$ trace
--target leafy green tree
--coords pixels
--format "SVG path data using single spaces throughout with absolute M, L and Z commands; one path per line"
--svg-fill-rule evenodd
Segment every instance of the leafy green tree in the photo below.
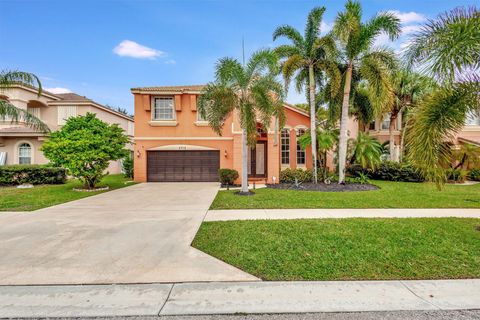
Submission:
M 306 86 L 308 87 L 307 94 L 310 109 L 312 157 L 314 166 L 313 171 L 314 183 L 317 183 L 317 169 L 316 165 L 317 161 L 316 133 L 316 105 L 315 101 L 316 93 L 316 83 L 321 79 L 320 72 L 327 74 L 331 77 L 341 78 L 333 58 L 337 53 L 335 42 L 330 36 L 320 37 L 320 27 L 323 15 L 325 11 L 325 7 L 318 7 L 311 10 L 308 16 L 304 37 L 293 26 L 285 25 L 281 26 L 276 29 L 273 34 L 273 41 L 280 37 L 285 37 L 293 43 L 291 44 L 278 46 L 275 50 L 281 58 L 285 59 L 282 64 L 282 71 L 285 82 L 285 86 L 287 89 L 291 80 L 295 75 L 296 88 L 299 92 Z
M 64 126 L 59 130 L 50 134 L 49 139 L 42 145 L 42 150 L 47 159 L 49 159 L 52 164 L 66 168 L 71 175 L 79 179 L 84 183 L 84 187 L 88 189 L 93 189 L 103 176 L 105 171 L 109 165 L 109 161 L 119 160 L 127 156 L 131 152 L 124 147 L 130 142 L 128 136 L 124 134 L 124 130 L 116 124 L 109 124 L 104 122 L 97 118 L 95 114 L 88 113 L 84 116 L 70 117 Z
M 464 126 L 467 116 L 471 113 L 480 112 L 480 99 L 479 95 L 480 79 L 478 72 L 480 68 L 480 11 L 473 7 L 469 9 L 458 8 L 440 15 L 434 20 L 428 21 L 412 38 L 405 54 L 407 61 L 411 66 L 416 67 L 440 81 L 440 86 L 434 90 L 421 101 L 411 128 L 407 133 L 408 158 L 411 163 L 418 167 L 428 179 L 436 182 L 440 187 L 446 180 L 446 173 L 443 166 L 450 160 L 451 152 L 448 142 L 453 141 L 456 134 Z
M 261 123 L 264 128 L 269 128 L 272 117 L 277 117 L 280 128 L 284 126 L 285 118 L 282 101 L 284 95 L 282 85 L 275 79 L 278 72 L 278 56 L 269 50 L 260 50 L 253 54 L 247 64 L 243 65 L 235 59 L 229 58 L 221 58 L 216 66 L 216 81 L 206 85 L 201 94 L 198 103 L 198 110 L 207 120 L 214 131 L 220 135 L 226 118 L 234 112 L 238 114 L 242 131 L 242 177 L 241 193 L 248 193 L 248 174 L 247 165 L 248 145 L 255 146 L 257 134 L 257 122 Z
M 14 85 L 18 84 L 27 86 L 38 87 L 38 96 L 40 96 L 42 92 L 42 86 L 40 80 L 36 75 L 26 72 L 4 70 L 0 72 L 0 120 L 4 121 L 9 120 L 13 123 L 18 123 L 22 122 L 36 130 L 43 132 L 49 132 L 50 130 L 46 124 L 36 117 L 23 109 L 15 107 L 15 106 L 1 96 L 2 90 L 10 88 Z
M 360 131 L 356 139 L 351 139 L 351 148 L 351 152 L 350 164 L 359 164 L 362 168 L 366 168 L 375 169 L 381 162 L 381 158 L 383 151 L 383 147 L 381 143 L 375 138 L 368 135 Z
M 392 13 L 379 13 L 373 18 L 366 22 L 362 22 L 362 10 L 359 2 L 349 0 L 345 6 L 345 11 L 338 14 L 334 25 L 333 32 L 338 38 L 342 46 L 341 54 L 346 66 L 343 82 L 344 86 L 340 122 L 339 147 L 339 183 L 345 183 L 345 169 L 347 154 L 347 127 L 352 79 L 356 69 L 361 78 L 368 83 L 370 102 L 377 108 L 382 105 L 388 104 L 392 100 L 390 74 L 396 66 L 394 53 L 385 49 L 374 49 L 373 45 L 375 38 L 384 32 L 391 40 L 395 40 L 400 35 L 400 20 Z

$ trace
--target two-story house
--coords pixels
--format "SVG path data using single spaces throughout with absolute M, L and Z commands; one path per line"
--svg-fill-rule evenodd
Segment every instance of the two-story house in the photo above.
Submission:
M 194 86 L 172 86 L 133 88 L 135 111 L 135 138 L 134 157 L 135 167 L 134 173 L 136 182 L 185 181 L 218 181 L 218 168 L 229 168 L 237 170 L 241 176 L 242 169 L 241 142 L 241 128 L 236 114 L 232 113 L 225 122 L 221 135 L 217 135 L 197 111 L 197 100 L 203 87 L 201 84 Z M 248 152 L 248 172 L 249 180 L 272 183 L 278 182 L 281 168 L 312 168 L 310 147 L 303 151 L 297 142 L 297 137 L 302 136 L 309 127 L 310 121 L 308 113 L 285 103 L 286 125 L 282 130 L 275 130 L 273 120 L 270 128 L 262 128 L 259 123 L 256 146 Z
M 0 93 L 1 98 L 7 100 L 16 107 L 26 110 L 41 119 L 53 131 L 58 130 L 70 116 L 84 115 L 88 112 L 96 114 L 98 118 L 108 123 L 117 123 L 133 139 L 134 127 L 134 122 L 132 118 L 102 105 L 92 100 L 74 93 L 54 94 L 44 91 L 38 97 L 38 90 L 27 86 L 16 85 L 10 88 L 3 89 Z M 36 131 L 21 123 L 16 124 L 9 121 L 2 121 L 0 125 L 0 165 L 21 164 L 44 164 L 48 162 L 41 150 L 42 143 L 47 137 L 46 133 Z M 111 173 L 121 173 L 121 161 L 112 162 L 107 170 Z

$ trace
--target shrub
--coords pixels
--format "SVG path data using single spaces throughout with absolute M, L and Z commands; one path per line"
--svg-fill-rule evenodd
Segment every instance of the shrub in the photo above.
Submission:
M 81 180 L 84 184 L 85 189 L 94 189 L 96 185 L 104 175 L 110 161 L 122 159 L 131 152 L 124 147 L 130 142 L 129 137 L 125 134 L 123 129 L 117 124 L 109 124 L 97 118 L 95 114 L 88 113 L 84 116 L 71 117 L 61 129 L 50 134 L 49 139 L 44 142 L 42 150 L 46 158 L 48 159 L 56 166 L 67 168 L 69 174 Z
M 412 166 L 408 164 L 404 163 L 400 163 L 388 161 L 384 161 L 375 169 L 365 169 L 358 165 L 352 165 L 347 168 L 347 172 L 357 178 L 360 174 L 368 176 L 370 179 L 381 180 L 393 181 L 414 182 L 422 182 L 426 180 L 421 173 Z
M 228 169 L 224 168 L 218 170 L 219 179 L 222 185 L 233 185 L 235 180 L 238 179 L 239 175 L 238 171 L 237 171 L 233 169 Z
M 133 157 L 131 153 L 130 153 L 123 159 L 122 166 L 122 167 L 125 177 L 129 178 L 133 178 L 134 170 L 134 162 Z
M 468 173 L 468 178 L 473 181 L 480 181 L 480 169 L 474 169 L 470 170 L 469 175 Z
M 0 185 L 17 185 L 29 183 L 30 184 L 62 184 L 66 182 L 66 170 L 63 168 L 42 166 L 40 165 L 9 165 L 5 166 L 0 166 Z
M 461 183 L 465 182 L 467 175 L 467 171 L 461 169 L 449 168 L 446 172 L 448 181 Z
M 312 170 L 308 169 L 309 170 L 287 168 L 287 169 L 282 170 L 280 173 L 280 182 L 283 183 L 294 183 L 296 178 L 299 182 L 311 182 L 313 178 L 313 175 Z

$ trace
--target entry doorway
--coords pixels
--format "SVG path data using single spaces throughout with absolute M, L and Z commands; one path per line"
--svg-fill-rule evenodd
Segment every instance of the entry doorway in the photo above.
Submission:
M 267 177 L 267 141 L 257 141 L 255 147 L 250 147 L 248 155 L 248 177 L 257 178 L 263 178 Z

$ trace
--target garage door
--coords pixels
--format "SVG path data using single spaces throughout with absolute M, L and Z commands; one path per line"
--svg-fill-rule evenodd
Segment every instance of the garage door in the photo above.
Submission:
M 179 182 L 183 181 L 196 182 L 218 181 L 218 171 L 220 164 L 219 151 L 201 150 L 199 151 L 147 151 L 147 180 L 150 182 Z

